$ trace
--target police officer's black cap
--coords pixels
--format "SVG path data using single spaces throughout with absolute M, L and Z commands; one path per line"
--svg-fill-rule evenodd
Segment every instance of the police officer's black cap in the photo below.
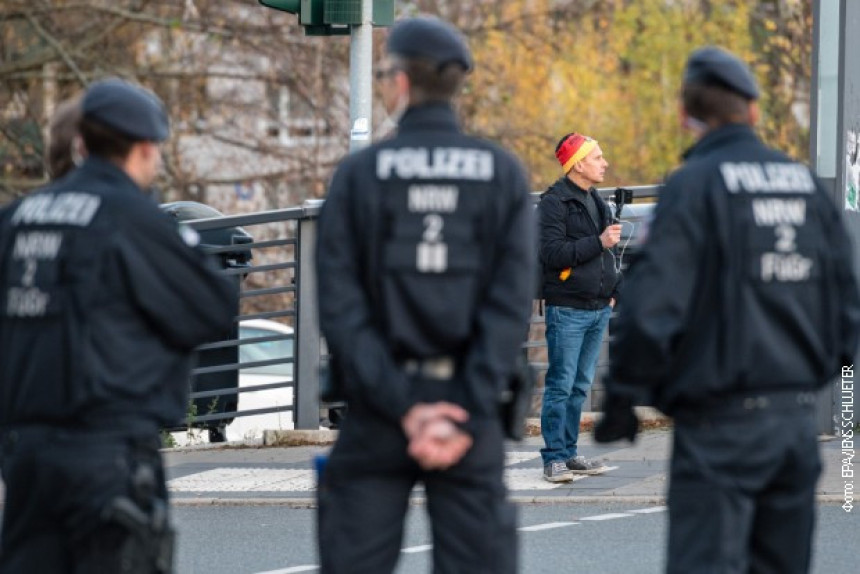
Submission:
M 399 55 L 406 58 L 420 58 L 429 60 L 436 63 L 440 68 L 449 63 L 455 62 L 460 64 L 467 71 L 472 69 L 473 63 L 471 53 L 467 43 L 462 34 L 451 25 L 435 17 L 426 16 L 401 20 L 393 26 L 388 37 L 386 47 L 388 53 Z
M 117 78 L 112 78 L 93 83 L 86 92 L 82 104 L 83 116 L 98 122 L 136 141 L 152 141 L 159 142 L 165 140 L 169 134 L 169 121 L 164 105 L 155 94 L 144 88 Z
M 719 86 L 730 90 L 750 100 L 755 100 L 759 98 L 759 90 L 755 79 L 748 66 L 734 55 L 720 48 L 711 46 L 698 49 L 692 53 L 688 59 L 684 74 L 683 85 L 694 85 Z

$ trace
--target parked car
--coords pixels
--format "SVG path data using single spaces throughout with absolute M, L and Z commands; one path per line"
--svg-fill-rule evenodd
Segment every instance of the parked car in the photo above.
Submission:
M 254 340 L 254 342 L 244 342 L 239 345 L 239 389 L 247 389 L 265 385 L 290 385 L 238 393 L 238 409 L 240 413 L 256 409 L 267 409 L 293 405 L 294 390 L 292 386 L 294 373 L 294 331 L 291 326 L 265 319 L 242 320 L 239 324 L 239 340 Z M 263 430 L 292 429 L 294 425 L 293 411 L 289 410 L 236 417 L 226 428 L 226 438 L 230 441 L 261 438 Z
M 253 238 L 242 227 L 230 226 L 199 231 L 200 247 L 209 250 L 216 250 L 214 257 L 223 269 L 251 268 L 252 252 L 247 245 L 253 242 Z M 225 216 L 211 206 L 191 201 L 180 201 L 160 205 L 162 210 L 180 222 L 198 219 L 217 219 Z M 194 377 L 192 383 L 192 392 L 201 393 L 225 390 L 235 390 L 238 386 L 238 373 L 234 370 L 214 370 Z M 195 398 L 191 410 L 194 415 L 215 415 L 237 411 L 238 394 L 226 393 L 215 397 L 207 396 Z M 198 350 L 196 358 L 196 368 L 205 368 L 234 364 L 238 361 L 238 349 L 234 346 L 217 346 Z M 231 423 L 231 419 L 217 419 L 194 426 L 206 431 L 211 442 L 223 442 L 225 438 L 225 427 Z M 235 325 L 217 336 L 211 341 L 233 340 L 238 337 L 237 329 Z M 233 275 L 235 280 L 241 281 L 246 275 Z M 183 423 L 175 427 L 188 429 Z
M 621 239 L 616 250 L 621 260 L 622 271 L 628 269 L 635 261 L 647 236 L 648 228 L 656 203 L 631 203 L 624 206 L 621 214 L 622 226 Z

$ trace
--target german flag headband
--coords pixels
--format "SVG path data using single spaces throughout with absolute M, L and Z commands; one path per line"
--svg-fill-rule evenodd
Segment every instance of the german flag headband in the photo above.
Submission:
M 574 133 L 567 137 L 557 151 L 556 156 L 563 168 L 564 173 L 567 174 L 572 168 L 574 164 L 582 160 L 598 145 L 597 141 L 589 137 Z

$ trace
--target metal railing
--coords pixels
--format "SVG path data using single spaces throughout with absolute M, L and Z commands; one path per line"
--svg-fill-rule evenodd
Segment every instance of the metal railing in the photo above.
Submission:
M 316 277 L 313 256 L 316 243 L 317 220 L 322 200 L 311 200 L 298 207 L 256 213 L 195 220 L 183 222 L 201 232 L 239 227 L 251 236 L 252 242 L 229 245 L 207 246 L 207 250 L 226 261 L 224 272 L 241 280 L 241 307 L 235 323 L 240 329 L 244 322 L 260 319 L 273 320 L 292 328 L 292 334 L 276 334 L 260 337 L 241 337 L 238 328 L 236 335 L 202 346 L 199 350 L 204 353 L 275 341 L 290 341 L 294 347 L 292 355 L 260 361 L 228 361 L 221 364 L 199 365 L 192 373 L 192 400 L 218 399 L 229 405 L 231 397 L 237 396 L 236 408 L 194 414 L 192 424 L 202 426 L 221 427 L 232 419 L 255 415 L 280 412 L 291 413 L 295 429 L 315 429 L 319 427 L 322 404 L 319 399 L 320 367 L 325 351 L 319 327 Z M 280 381 L 255 385 L 228 385 L 223 388 L 199 390 L 199 382 L 212 373 L 235 373 L 234 381 L 248 370 L 278 364 L 292 364 L 292 376 Z M 542 315 L 536 312 L 533 316 L 529 340 L 526 344 L 530 360 L 541 372 L 547 369 Z M 287 399 L 283 404 L 241 409 L 241 397 L 248 393 L 280 390 Z M 632 187 L 635 202 L 653 200 L 657 193 L 657 186 Z M 230 266 L 230 254 L 248 250 L 252 253 L 251 267 Z M 605 339 L 598 368 L 606 363 Z M 611 199 L 614 189 L 600 189 L 602 195 Z M 599 387 L 600 370 L 594 388 Z
M 219 408 L 190 414 L 189 424 L 222 430 L 226 424 L 236 418 L 283 412 L 290 413 L 295 428 L 319 428 L 318 382 L 319 378 L 320 338 L 316 310 L 316 291 L 312 257 L 320 202 L 307 202 L 304 206 L 249 214 L 192 220 L 183 222 L 205 236 L 205 232 L 240 228 L 252 237 L 250 242 L 226 245 L 205 245 L 204 249 L 226 262 L 224 272 L 240 281 L 240 313 L 235 319 L 233 336 L 198 347 L 200 357 L 221 350 L 233 350 L 233 357 L 216 364 L 198 365 L 192 372 L 192 401 L 198 404 L 212 398 Z M 287 341 L 293 353 L 261 360 L 242 360 L 243 348 L 279 342 Z M 261 384 L 241 384 L 244 374 L 274 366 L 290 366 L 289 374 L 275 381 Z M 278 404 L 254 408 L 242 408 L 241 396 L 260 392 L 279 397 Z M 256 320 L 272 321 L 285 327 L 268 335 L 242 336 L 248 324 L 263 332 Z M 207 375 L 231 374 L 230 382 L 219 388 L 200 389 Z M 251 266 L 230 266 L 231 253 L 251 252 Z

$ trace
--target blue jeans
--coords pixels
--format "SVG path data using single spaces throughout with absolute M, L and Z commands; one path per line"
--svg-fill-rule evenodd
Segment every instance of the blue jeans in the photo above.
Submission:
M 586 310 L 551 305 L 546 307 L 546 337 L 548 350 L 549 368 L 546 374 L 541 416 L 541 430 L 546 445 L 541 451 L 544 465 L 556 461 L 564 461 L 577 455 L 577 443 L 583 402 L 592 383 L 596 368 L 603 336 L 609 321 L 612 310 L 610 306 L 597 310 Z

